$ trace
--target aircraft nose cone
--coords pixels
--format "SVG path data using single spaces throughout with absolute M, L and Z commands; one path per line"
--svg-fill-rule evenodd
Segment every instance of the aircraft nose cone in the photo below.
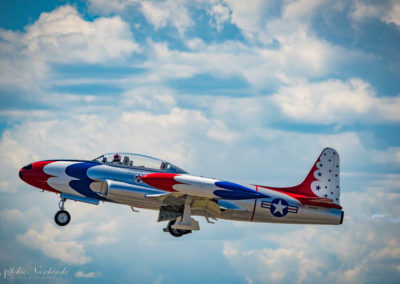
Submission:
M 32 186 L 36 187 L 40 189 L 60 193 L 56 190 L 48 184 L 48 179 L 53 176 L 46 174 L 45 170 L 45 166 L 46 166 L 54 162 L 53 160 L 48 160 L 46 161 L 39 161 L 31 163 L 23 167 L 19 171 L 19 177 L 26 183 Z
M 19 170 L 19 176 L 23 181 L 24 179 L 24 173 L 28 171 L 31 171 L 32 169 L 32 163 L 29 164 L 23 167 Z

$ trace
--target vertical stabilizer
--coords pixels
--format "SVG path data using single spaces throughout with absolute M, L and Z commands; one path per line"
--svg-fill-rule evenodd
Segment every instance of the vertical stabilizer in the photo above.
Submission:
M 340 161 L 338 152 L 332 148 L 325 148 L 322 152 L 317 160 L 306 178 L 299 186 L 299 190 L 304 193 L 308 195 L 312 194 L 318 197 L 332 199 L 335 204 L 340 204 Z

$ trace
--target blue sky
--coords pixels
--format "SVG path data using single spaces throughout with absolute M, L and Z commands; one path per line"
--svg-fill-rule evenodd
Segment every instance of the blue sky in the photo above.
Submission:
M 210 0 L 206 1 L 137 1 L 133 0 L 41 1 L 3 0 L 0 5 L 0 148 L 2 153 L 0 177 L 0 270 L 19 265 L 29 270 L 36 266 L 69 268 L 69 282 L 112 281 L 143 283 L 209 282 L 258 283 L 327 283 L 397 283 L 400 276 L 400 126 L 400 3 L 394 0 L 376 1 L 333 1 L 329 0 L 269 1 Z M 201 231 L 177 240 L 161 231 L 164 224 L 156 222 L 157 212 L 142 210 L 138 215 L 127 207 L 108 204 L 95 206 L 66 202 L 73 219 L 68 227 L 60 229 L 51 221 L 57 209 L 58 197 L 29 187 L 17 178 L 18 169 L 29 162 L 42 159 L 67 158 L 92 159 L 105 152 L 120 151 L 141 153 L 166 159 L 194 174 L 275 186 L 291 186 L 302 180 L 322 149 L 328 146 L 336 148 L 341 155 L 341 201 L 346 215 L 344 225 L 333 227 L 242 223 L 219 220 L 213 226 L 200 219 Z

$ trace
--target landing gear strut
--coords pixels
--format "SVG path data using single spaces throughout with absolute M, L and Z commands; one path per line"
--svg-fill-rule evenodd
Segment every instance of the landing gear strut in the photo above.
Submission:
M 178 216 L 173 219 L 171 218 L 166 228 L 163 229 L 164 232 L 169 232 L 172 236 L 176 237 L 180 237 L 183 235 L 190 233 L 194 230 L 198 230 L 200 229 L 199 224 L 195 219 L 191 218 L 191 211 L 192 197 L 190 196 L 186 196 L 183 211 L 181 216 Z M 160 215 L 162 215 L 162 211 L 160 209 Z M 159 220 L 161 219 L 159 216 Z
M 65 226 L 70 222 L 71 218 L 69 213 L 65 210 L 64 209 L 64 204 L 66 200 L 65 198 L 61 198 L 59 205 L 60 210 L 56 213 L 54 219 L 57 225 L 61 226 Z

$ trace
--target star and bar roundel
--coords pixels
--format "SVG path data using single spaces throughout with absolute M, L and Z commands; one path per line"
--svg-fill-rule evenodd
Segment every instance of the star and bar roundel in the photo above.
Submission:
M 282 217 L 286 215 L 288 212 L 297 214 L 298 210 L 298 206 L 290 206 L 286 200 L 279 198 L 272 200 L 271 202 L 267 201 L 262 201 L 261 206 L 263 208 L 270 209 L 271 214 L 276 217 Z

